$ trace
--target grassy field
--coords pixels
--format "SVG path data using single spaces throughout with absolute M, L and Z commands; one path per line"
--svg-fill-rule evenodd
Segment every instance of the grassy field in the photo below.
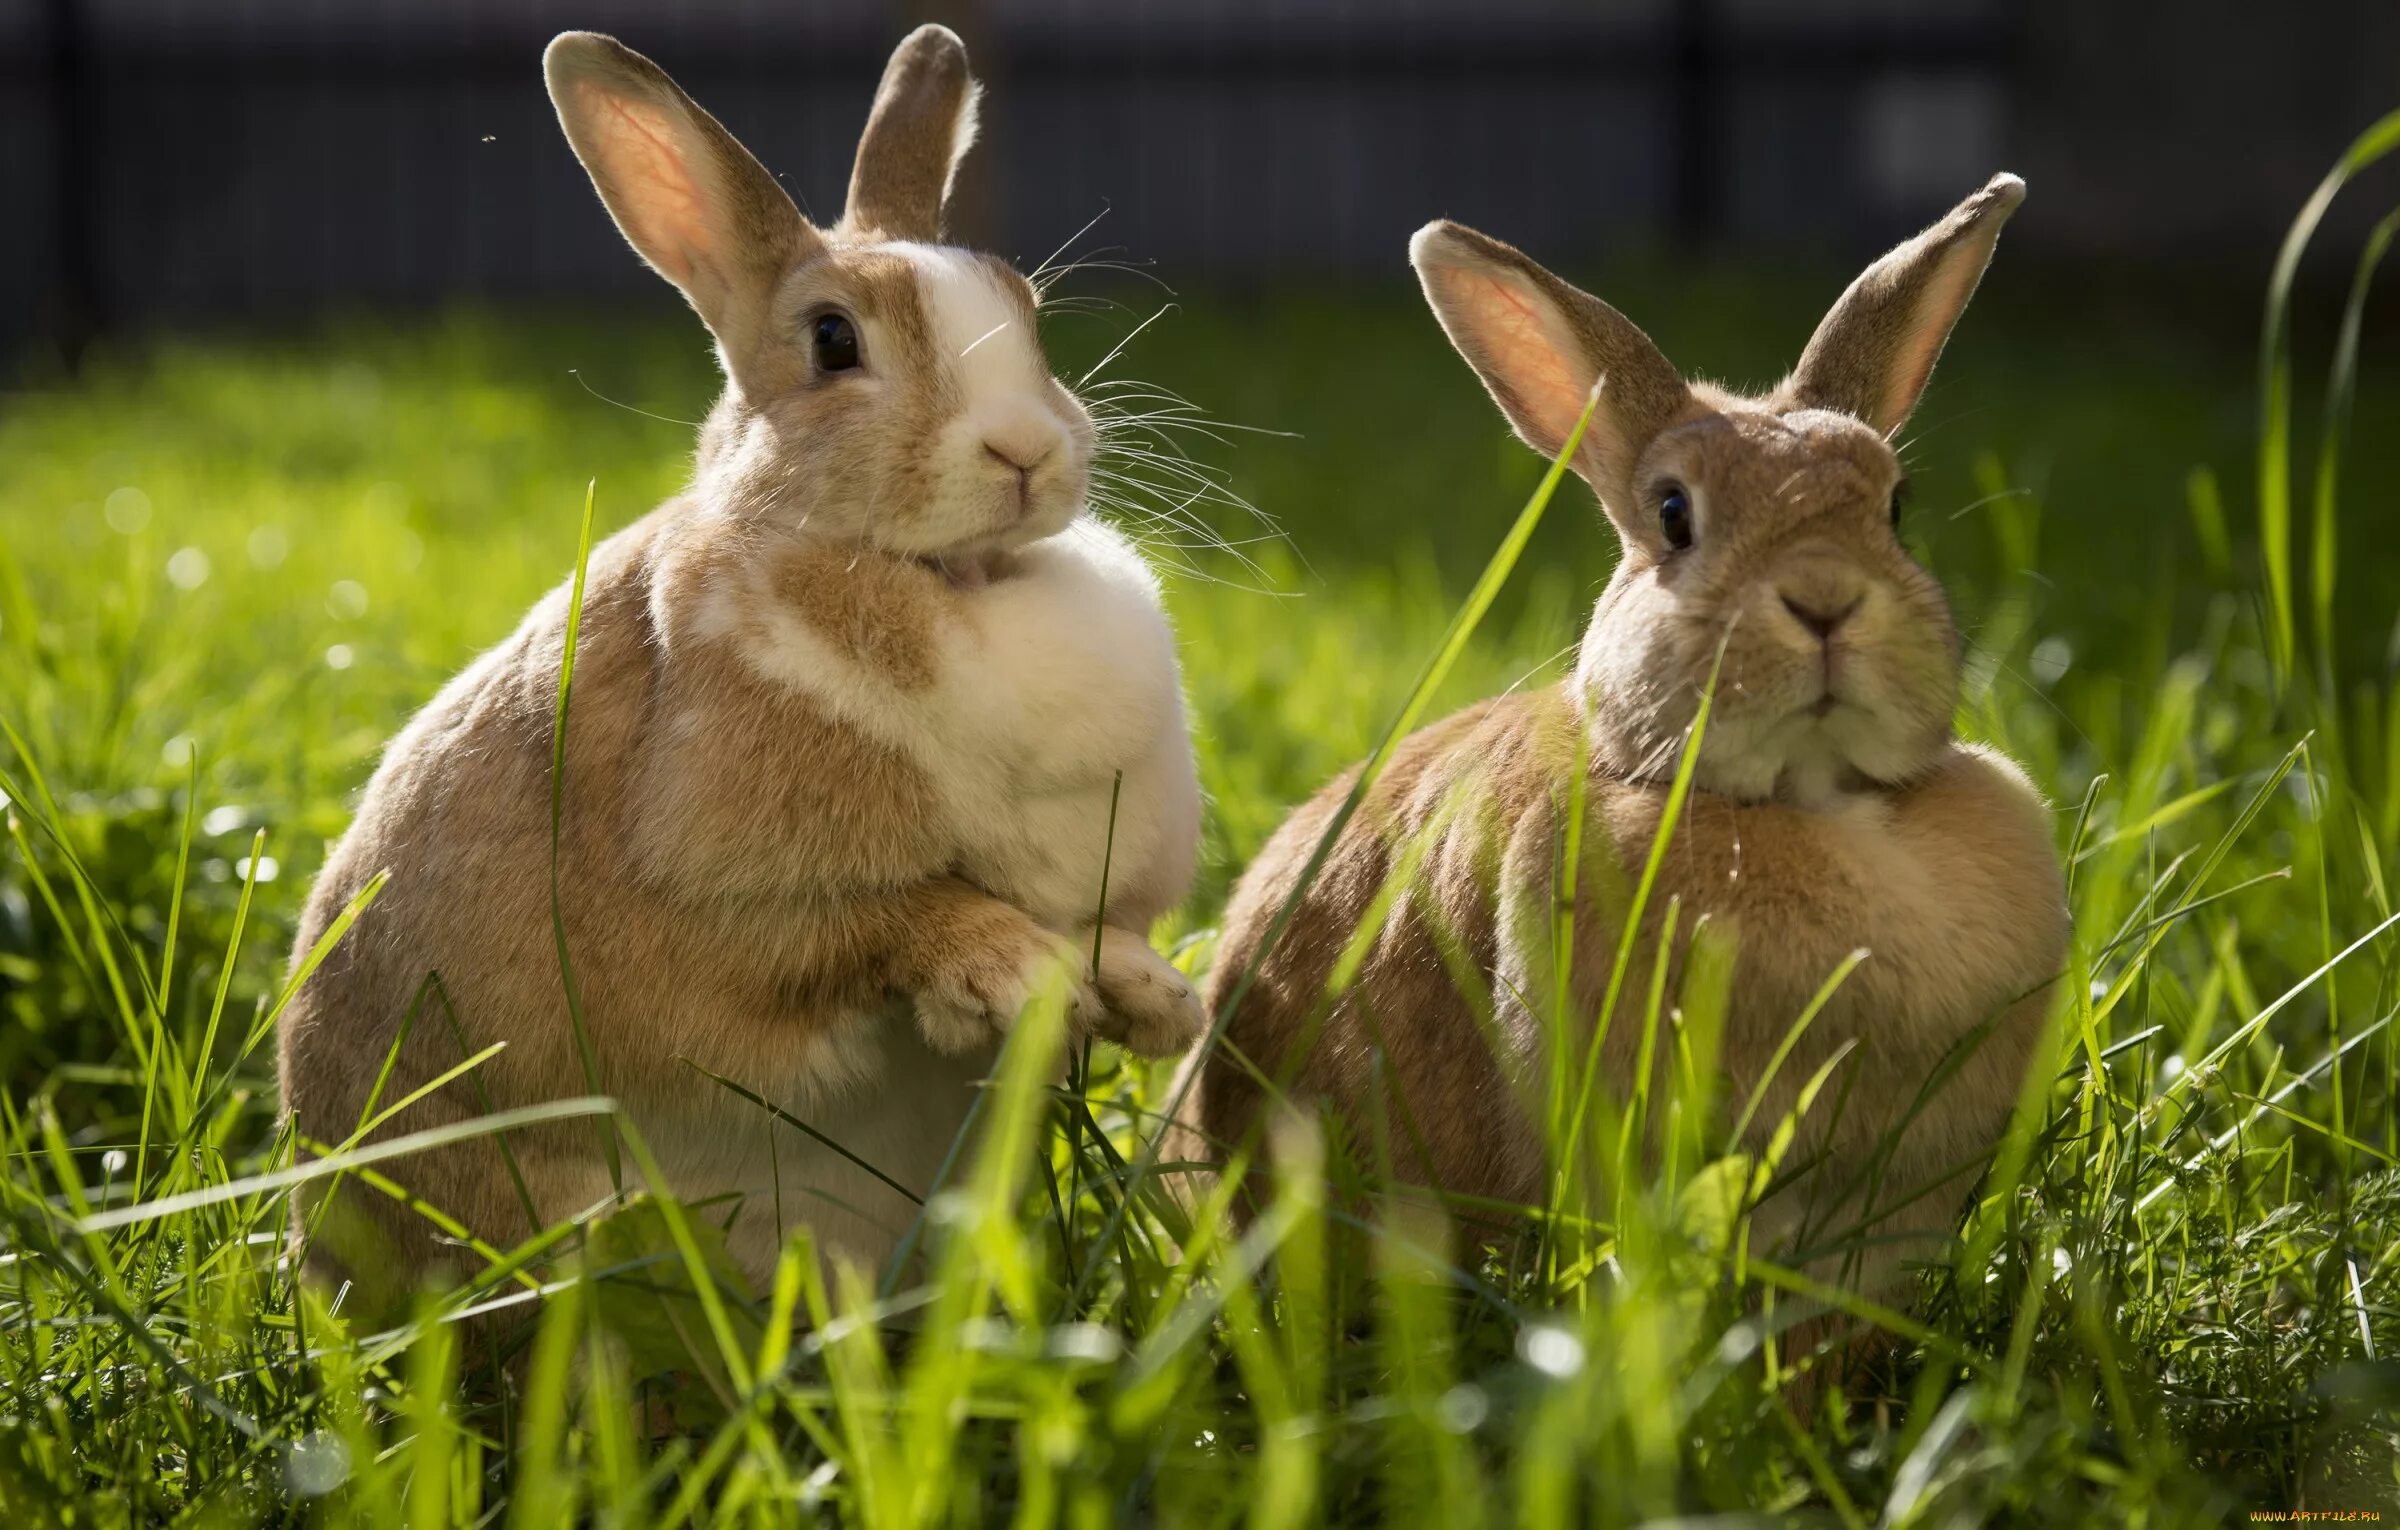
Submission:
M 158 340 L 100 356 L 83 379 L 0 404 L 0 787 L 12 800 L 0 870 L 0 1517 L 12 1524 L 310 1519 L 422 1525 L 838 1514 L 867 1523 L 1615 1523 L 1752 1510 L 1840 1524 L 2219 1523 L 2256 1508 L 2389 1509 L 2400 1499 L 2400 1140 L 2392 876 L 2400 867 L 2400 692 L 2392 684 L 2400 448 L 2400 372 L 2370 336 L 2337 469 L 2317 457 L 2342 287 L 2299 309 L 2295 467 L 2261 472 L 2259 380 L 2247 318 L 2194 331 L 2163 305 L 2072 302 L 2074 272 L 2016 271 L 2005 250 L 1914 428 L 1910 539 L 1950 586 L 1972 649 L 1959 728 L 2021 758 L 2058 804 L 2078 935 L 2057 1061 L 1912 1313 L 1854 1312 L 1900 1337 L 1853 1404 L 1791 1410 L 1753 1312 L 1775 1287 L 1704 1211 L 1729 1102 L 1676 1098 L 1697 1149 L 1572 1226 L 1585 1258 L 1541 1278 L 1500 1255 L 1457 1270 L 1416 1223 L 1355 1227 L 1297 1170 L 1280 1214 L 1224 1243 L 1126 1173 L 1165 1080 L 1102 1058 L 1074 1103 L 1045 1090 L 1029 1043 L 1004 1061 L 985 1150 L 930 1221 L 935 1280 L 920 1293 L 825 1288 L 799 1247 L 772 1292 L 716 1292 L 700 1215 L 637 1207 L 592 1238 L 640 1277 L 578 1286 L 550 1258 L 511 1260 L 396 1330 L 358 1326 L 278 1263 L 293 1147 L 275 1131 L 268 1036 L 299 899 L 387 734 L 573 565 L 587 481 L 605 531 L 673 489 L 711 374 L 687 320 L 497 316 L 323 328 L 282 340 Z M 1288 806 L 1367 751 L 1414 694 L 1464 595 L 1538 477 L 1413 298 L 1400 291 L 1191 297 L 1118 363 L 1248 427 L 1188 444 L 1270 522 L 1222 500 L 1197 505 L 1216 543 L 1157 520 L 1211 805 L 1201 886 L 1163 938 L 1197 968 L 1226 888 Z M 1430 699 L 1437 708 L 1552 673 L 1611 557 L 1586 493 L 1567 489 Z M 1592 277 L 1689 368 L 1762 382 L 1795 352 L 1836 279 L 1633 270 Z M 444 1321 L 473 1300 L 513 1296 L 542 1319 L 507 1402 Z M 1147 306 L 1056 320 L 1061 357 L 1098 357 Z

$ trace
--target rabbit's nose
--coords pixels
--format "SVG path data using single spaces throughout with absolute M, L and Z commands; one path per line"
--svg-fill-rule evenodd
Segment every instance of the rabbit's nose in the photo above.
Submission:
M 985 434 L 982 447 L 989 457 L 1021 473 L 1029 473 L 1046 461 L 1060 443 L 1056 431 L 1013 430 Z
M 1828 640 L 1858 608 L 1864 598 L 1856 592 L 1834 597 L 1820 591 L 1800 593 L 1784 590 L 1779 592 L 1784 608 L 1819 640 Z

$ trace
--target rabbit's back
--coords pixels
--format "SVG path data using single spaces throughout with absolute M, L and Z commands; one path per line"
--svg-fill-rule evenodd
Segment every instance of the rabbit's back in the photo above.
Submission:
M 1308 1106 L 1325 1106 L 1354 1153 L 1369 1154 L 1378 1137 L 1392 1145 L 1401 1178 L 1486 1195 L 1526 1198 L 1538 1191 L 1542 1151 L 1508 1084 L 1523 1060 L 1487 1036 L 1472 998 L 1500 962 L 1496 876 L 1514 824 L 1546 773 L 1519 763 L 1555 759 L 1570 719 L 1561 693 L 1552 687 L 1482 702 L 1405 738 L 1342 831 L 1279 940 L 1265 941 L 1313 851 L 1356 782 L 1357 769 L 1343 773 L 1287 818 L 1234 889 L 1204 998 L 1214 1014 L 1246 983 L 1223 1038 Z M 1183 1116 L 1205 1135 L 1204 1156 L 1221 1157 L 1256 1127 L 1266 1099 L 1246 1068 L 1217 1058 L 1197 1082 Z M 1375 928 L 1354 984 L 1329 1002 L 1328 981 L 1391 878 L 1413 868 L 1416 878 Z
M 551 747 L 568 593 L 554 590 L 511 636 L 466 669 L 394 740 L 312 894 L 296 950 L 306 953 L 377 870 L 390 873 L 382 891 L 301 988 L 283 1021 L 283 1096 L 309 1137 L 338 1143 L 366 1116 L 371 1097 L 386 1107 L 471 1055 L 500 1043 L 496 1056 L 393 1118 L 384 1137 L 598 1089 L 619 1099 L 651 1139 L 673 1180 L 743 1190 L 771 1180 L 761 1111 L 706 1076 L 723 1076 L 817 1123 L 873 1122 L 876 1087 L 906 1069 L 964 1114 L 976 1065 L 925 1056 L 912 1027 L 891 1021 L 880 973 L 838 909 L 824 908 L 822 850 L 859 886 L 933 874 L 948 855 L 904 762 L 775 687 L 754 682 L 708 639 L 668 640 L 687 563 L 673 506 L 594 549 L 577 648 L 556 848 L 557 927 L 552 906 Z M 529 1231 L 508 1165 L 480 1140 L 409 1160 L 410 1188 L 484 1238 L 505 1243 Z M 543 1223 L 587 1209 L 612 1188 L 589 1122 L 568 1122 L 514 1135 L 509 1142 Z M 875 1252 L 914 1211 L 879 1183 L 826 1185 L 805 1142 L 780 1144 L 782 1170 L 803 1202 L 846 1189 L 857 1209 L 809 1210 L 828 1242 Z M 354 1188 L 400 1267 L 422 1264 L 430 1223 Z M 561 937 L 598 1071 L 587 1076 L 561 971 Z M 756 1161 L 756 1175 L 716 1175 L 728 1160 Z M 897 1178 L 919 1166 L 881 1162 Z

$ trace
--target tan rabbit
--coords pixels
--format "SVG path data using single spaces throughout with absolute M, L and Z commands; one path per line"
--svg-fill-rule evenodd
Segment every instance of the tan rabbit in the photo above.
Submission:
M 1624 556 L 1595 608 L 1571 679 L 1477 705 L 1406 739 L 1342 832 L 1282 938 L 1261 958 L 1261 945 L 1357 775 L 1347 774 L 1293 813 L 1235 890 L 1207 988 L 1213 1013 L 1258 964 L 1221 1038 L 1182 1117 L 1219 1150 L 1250 1137 L 1266 1095 L 1246 1063 L 1333 1111 L 1362 1144 L 1380 1127 L 1402 1174 L 1443 1189 L 1525 1206 L 1544 1201 L 1546 1144 L 1524 1105 L 1548 1079 L 1542 1010 L 1554 981 L 1548 938 L 1570 777 L 1588 757 L 1587 864 L 1578 880 L 1571 995 L 1584 1038 L 1604 999 L 1633 879 L 1648 855 L 1697 704 L 1721 643 L 1724 666 L 1686 809 L 1670 843 L 1637 952 L 1653 952 L 1670 899 L 1681 902 L 1679 950 L 1702 915 L 1739 945 L 1721 1061 L 1732 1100 L 1742 1102 L 1811 995 L 1854 948 L 1869 951 L 1776 1077 L 1756 1118 L 1763 1137 L 1823 1060 L 1855 1040 L 1849 1095 L 1835 1125 L 1821 1101 L 1801 1140 L 1824 1154 L 1815 1202 L 1778 1196 L 1760 1223 L 1786 1252 L 1876 1239 L 1855 1280 L 1884 1284 L 1900 1258 L 1930 1256 L 2009 1115 L 2063 960 L 2068 927 L 2052 822 L 2041 794 L 2002 756 L 1952 739 L 1960 646 L 1942 591 L 1897 537 L 1903 473 L 1890 439 L 1910 414 L 2023 186 L 2003 175 L 1861 275 L 1822 323 L 1792 374 L 1762 399 L 1684 381 L 1633 323 L 1503 243 L 1447 222 L 1425 227 L 1411 256 L 1439 321 L 1527 444 L 1555 456 L 1599 383 L 1596 413 L 1572 466 L 1593 486 L 1620 536 Z M 1432 837 L 1419 884 L 1377 928 L 1354 987 L 1326 1014 L 1327 975 L 1402 854 L 1420 835 Z M 1875 1173 L 1869 1160 L 1953 1046 L 1991 1017 L 1997 1022 Z M 1633 1075 L 1648 974 L 1638 966 L 1604 1044 L 1603 1071 L 1622 1090 Z M 1497 997 L 1491 1040 L 1452 975 L 1462 958 Z M 1871 1211 L 1858 1187 L 1880 1181 Z
M 656 66 L 605 36 L 566 33 L 547 49 L 547 81 L 566 134 L 630 243 L 686 296 L 714 337 L 728 384 L 702 431 L 689 488 L 592 552 L 573 681 L 558 872 L 568 949 L 599 1072 L 687 1199 L 713 1199 L 738 1264 L 763 1279 L 791 1226 L 870 1264 L 886 1257 L 917 1211 L 911 1198 L 704 1077 L 687 1061 L 753 1089 L 920 1197 L 938 1172 L 1006 1029 L 1041 984 L 1065 982 L 1075 1025 L 1153 1054 L 1186 1046 L 1203 1020 L 1188 984 L 1146 945 L 1145 930 L 1185 892 L 1196 852 L 1198 798 L 1172 637 L 1152 574 L 1124 539 L 1084 514 L 1094 424 L 1042 357 L 1032 286 L 1000 260 L 937 243 L 947 187 L 973 132 L 975 88 L 957 37 L 928 25 L 899 45 L 874 101 L 841 222 L 815 228 L 768 173 Z M 563 587 L 455 680 L 393 741 L 315 889 L 298 938 L 304 952 L 377 870 L 391 881 L 297 997 L 280 1032 L 283 1096 L 306 1138 L 330 1143 L 476 1049 L 505 1042 L 497 1058 L 397 1116 L 385 1136 L 588 1091 L 551 929 L 551 730 L 570 604 Z M 593 1122 L 575 1120 L 513 1135 L 524 1195 L 494 1144 L 481 1139 L 385 1165 L 410 1194 L 499 1246 L 604 1202 L 613 1188 Z M 318 1265 L 393 1292 L 463 1260 L 419 1211 L 353 1181 L 310 1252 Z M 429 973 L 439 978 L 378 1096 L 377 1075 Z M 1090 975 L 1115 781 L 1122 772 L 1096 981 Z

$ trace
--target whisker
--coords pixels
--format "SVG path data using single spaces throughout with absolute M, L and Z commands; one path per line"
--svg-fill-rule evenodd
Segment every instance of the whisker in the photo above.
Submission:
M 1105 356 L 1077 380 L 1075 387 L 1079 393 L 1089 380 L 1115 361 L 1128 345 L 1153 323 L 1173 309 L 1175 305 L 1167 304 L 1162 306 L 1138 324 L 1117 342 Z
M 961 360 L 995 335 L 1010 327 L 1013 321 L 1003 320 L 972 342 L 958 354 Z
M 703 422 L 679 419 L 655 413 L 610 397 L 593 388 L 577 368 L 568 368 L 568 372 L 587 393 L 599 400 L 644 417 L 666 423 L 671 423 L 697 429 Z
M 1113 210 L 1111 205 L 1104 197 L 1100 211 L 1096 213 L 1041 261 L 1027 279 L 1039 290 L 1044 286 L 1045 275 L 1052 280 L 1072 267 L 1053 272 L 1053 263 Z
M 2030 488 L 2010 487 L 1974 500 L 1950 513 L 1948 519 L 1954 521 L 1961 519 L 1974 511 L 2011 498 L 2030 497 L 2033 492 Z

